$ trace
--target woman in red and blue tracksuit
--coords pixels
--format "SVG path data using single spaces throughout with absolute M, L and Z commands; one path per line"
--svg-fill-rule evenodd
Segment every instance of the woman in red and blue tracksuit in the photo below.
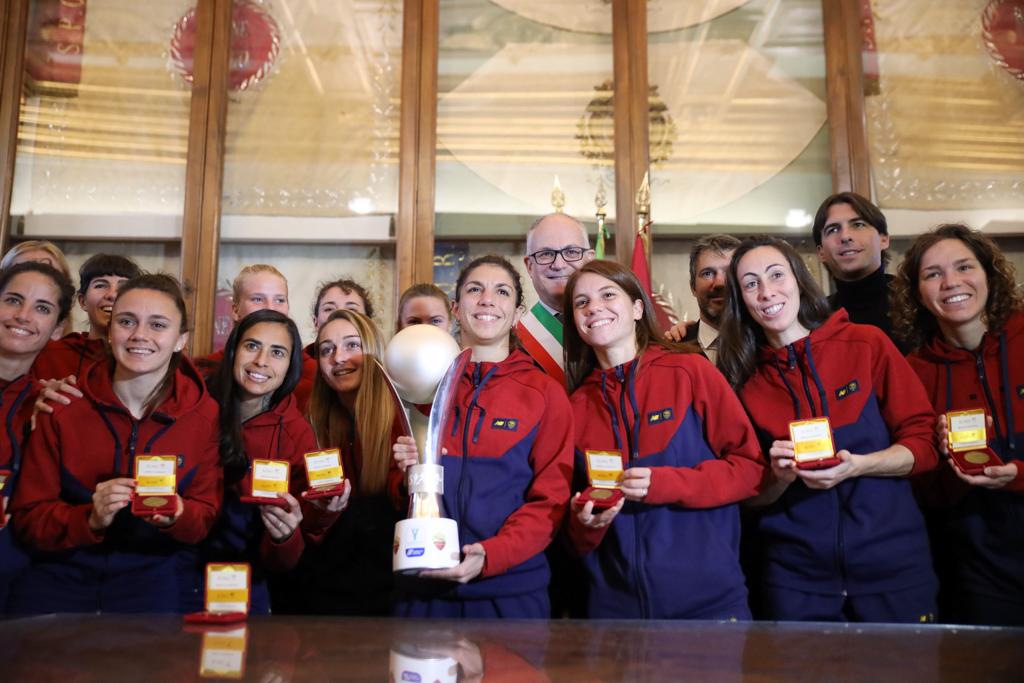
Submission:
M 28 557 L 25 547 L 15 539 L 8 522 L 10 503 L 22 465 L 32 407 L 38 392 L 37 379 L 33 371 L 33 365 L 40 352 L 60 330 L 69 313 L 74 290 L 66 275 L 47 264 L 35 262 L 25 262 L 0 270 L 0 398 L 0 414 L 3 420 L 3 431 L 0 435 L 0 614 L 5 613 L 11 584 L 28 565 Z
M 210 533 L 200 547 L 201 563 L 186 566 L 182 611 L 193 612 L 204 609 L 205 562 L 249 562 L 251 569 L 250 613 L 268 614 L 271 608 L 267 574 L 287 572 L 297 564 L 306 546 L 300 526 L 303 519 L 302 491 L 306 489 L 304 454 L 317 450 L 312 428 L 297 408 L 294 390 L 300 378 L 302 363 L 301 337 L 293 320 L 279 312 L 264 308 L 247 315 L 234 327 L 226 343 L 223 360 L 210 382 L 210 390 L 220 405 L 220 460 L 226 474 L 222 509 Z M 243 502 L 241 498 L 252 494 L 253 460 L 283 460 L 290 463 L 289 492 L 282 497 L 286 506 L 264 505 Z
M 915 482 L 915 488 L 931 519 L 936 560 L 941 583 L 940 616 L 946 622 L 1024 626 L 1024 304 L 1012 267 L 993 240 L 965 225 L 944 225 L 919 237 L 907 252 L 897 276 L 894 303 L 897 330 L 906 335 L 915 350 L 907 359 L 923 383 L 936 413 L 982 408 L 991 420 L 989 446 L 1004 462 L 975 474 L 963 474 L 952 460 Z
M 750 536 L 756 561 L 761 616 L 777 620 L 919 622 L 934 619 L 936 584 L 923 517 L 914 500 L 907 476 L 934 468 L 938 458 L 934 444 L 934 415 L 919 381 L 891 341 L 875 327 L 851 324 L 844 310 L 831 314 L 826 299 L 792 246 L 776 238 L 762 237 L 746 239 L 733 255 L 728 276 L 730 290 L 719 350 L 719 365 L 738 393 L 771 458 L 771 475 L 751 506 L 754 512 Z M 839 463 L 822 469 L 798 469 L 788 427 L 792 421 L 828 417 Z
M 55 405 L 52 415 L 40 414 L 36 430 L 28 444 L 12 507 L 14 528 L 19 537 L 32 548 L 32 564 L 12 589 L 10 608 L 15 613 L 87 612 L 175 612 L 179 606 L 178 568 L 184 561 L 197 561 L 196 545 L 209 533 L 221 501 L 222 472 L 217 460 L 217 405 L 208 395 L 198 372 L 181 353 L 187 339 L 187 315 L 178 283 L 166 275 L 143 275 L 123 283 L 114 305 L 110 336 L 113 359 L 88 366 L 79 385 L 85 396 L 66 405 Z M 140 519 L 131 513 L 135 456 L 144 454 L 177 456 L 175 512 Z
M 550 570 L 544 551 L 559 530 L 567 505 L 571 475 L 572 415 L 564 389 L 534 365 L 528 354 L 510 347 L 511 332 L 523 310 L 521 281 L 515 268 L 503 257 L 488 255 L 474 260 L 461 271 L 456 291 L 462 346 L 472 350 L 472 356 L 456 386 L 454 402 L 443 444 L 444 502 L 448 515 L 457 522 L 464 560 L 453 569 L 424 571 L 416 582 L 400 586 L 396 610 L 398 616 L 450 618 L 550 618 L 548 591 Z M 405 439 L 396 448 L 396 459 L 403 470 L 415 461 L 415 446 Z
M 567 528 L 571 545 L 583 558 L 589 578 L 589 616 L 593 618 L 750 619 L 746 587 L 739 560 L 740 523 L 739 502 L 756 494 L 766 468 L 754 430 L 722 375 L 696 350 L 660 340 L 651 303 L 634 274 L 618 263 L 598 260 L 584 265 L 570 278 L 565 291 L 565 315 L 575 323 L 565 327 L 565 351 L 575 423 L 576 491 L 587 487 L 585 455 L 591 450 L 621 454 L 623 471 L 620 487 L 625 497 L 612 508 L 596 514 L 591 503 L 574 498 Z

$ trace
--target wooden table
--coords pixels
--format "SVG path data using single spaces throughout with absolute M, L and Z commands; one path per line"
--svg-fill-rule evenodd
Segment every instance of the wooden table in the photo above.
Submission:
M 924 625 L 803 624 L 609 621 L 493 622 L 418 621 L 284 616 L 251 618 L 243 627 L 194 628 L 171 616 L 60 615 L 0 622 L 0 681 L 75 683 L 79 681 L 190 681 L 212 677 L 200 674 L 200 667 L 245 665 L 241 678 L 268 683 L 327 680 L 420 682 L 447 681 L 700 681 L 859 681 L 909 683 L 921 681 L 1024 681 L 1024 630 Z M 427 676 L 432 665 L 441 673 Z

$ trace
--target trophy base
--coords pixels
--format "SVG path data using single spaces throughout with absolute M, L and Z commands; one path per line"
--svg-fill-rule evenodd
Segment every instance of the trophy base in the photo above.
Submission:
M 414 572 L 425 569 L 444 569 L 454 567 L 459 564 L 461 553 L 458 536 L 458 525 L 454 520 L 446 518 L 429 517 L 402 520 L 396 524 L 393 560 L 393 572 Z
M 390 672 L 392 681 L 435 681 L 439 683 L 457 683 L 460 669 L 458 662 L 454 659 L 440 654 L 424 652 L 417 656 L 402 653 L 391 650 L 390 655 Z

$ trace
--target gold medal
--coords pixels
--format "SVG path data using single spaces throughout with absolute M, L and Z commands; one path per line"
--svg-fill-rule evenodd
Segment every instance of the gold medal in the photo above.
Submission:
M 164 506 L 168 503 L 168 499 L 164 497 L 156 496 L 150 496 L 152 497 L 147 497 L 142 500 L 142 504 L 148 507 L 155 508 Z
M 964 459 L 971 464 L 978 464 L 978 465 L 986 463 L 991 459 L 988 453 L 984 451 L 976 451 L 968 451 L 964 456 Z
M 612 495 L 612 491 L 605 489 L 593 489 L 589 494 L 590 498 L 596 500 L 602 500 L 610 498 Z

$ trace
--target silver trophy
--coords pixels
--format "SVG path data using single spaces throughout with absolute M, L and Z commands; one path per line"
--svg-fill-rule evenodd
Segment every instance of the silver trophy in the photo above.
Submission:
M 408 518 L 396 523 L 393 562 L 393 572 L 417 572 L 424 569 L 452 568 L 459 563 L 461 554 L 457 523 L 446 516 L 443 500 L 444 484 L 443 468 L 441 464 L 441 444 L 446 424 L 455 396 L 455 387 L 471 356 L 470 349 L 460 352 L 457 343 L 446 331 L 428 325 L 417 325 L 404 328 L 390 342 L 384 354 L 384 367 L 393 384 L 391 388 L 408 418 L 409 430 L 417 444 L 420 461 L 406 470 L 407 484 L 410 497 Z M 432 403 L 429 418 L 423 415 L 417 406 Z

